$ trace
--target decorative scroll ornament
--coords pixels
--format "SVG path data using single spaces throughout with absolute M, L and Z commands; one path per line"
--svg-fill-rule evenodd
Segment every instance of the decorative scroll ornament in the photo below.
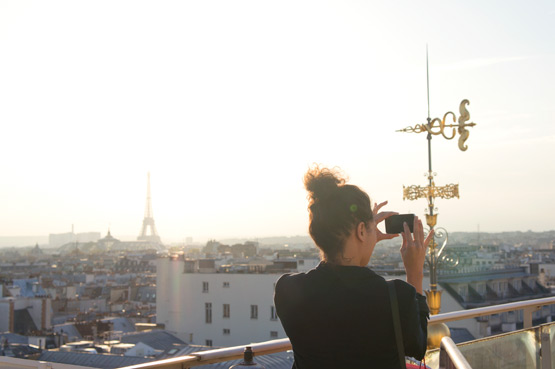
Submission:
M 436 198 L 438 197 L 444 199 L 459 198 L 459 184 L 450 184 L 443 186 L 435 186 L 433 180 L 431 185 L 425 187 L 421 186 L 412 185 L 407 187 L 403 186 L 403 200 L 415 200 L 421 198 Z
M 427 255 L 426 259 L 430 265 L 432 263 L 431 258 L 436 260 L 444 267 L 448 268 L 452 268 L 456 267 L 459 263 L 459 257 L 455 253 L 449 252 L 444 253 L 445 248 L 448 242 L 448 233 L 443 227 L 434 228 L 434 232 L 433 242 L 428 249 Z M 426 230 L 426 237 L 429 232 L 429 230 Z
M 442 255 L 439 259 L 439 266 L 443 269 L 453 269 L 457 267 L 459 265 L 460 259 L 459 255 L 453 252 L 446 252 L 446 253 Z
M 470 115 L 465 106 L 469 104 L 469 100 L 465 99 L 461 101 L 459 109 L 460 115 L 458 119 L 458 124 L 446 124 L 447 117 L 451 116 L 453 123 L 457 122 L 456 115 L 452 112 L 445 113 L 442 119 L 438 118 L 434 118 L 427 124 L 418 124 L 413 127 L 409 127 L 396 131 L 399 132 L 406 132 L 421 133 L 426 132 L 432 135 L 440 135 L 449 140 L 453 139 L 456 135 L 458 130 L 459 135 L 460 135 L 458 144 L 460 151 L 465 151 L 469 148 L 465 143 L 469 136 L 469 132 L 465 127 L 472 127 L 476 125 L 476 123 L 465 123 L 470 119 Z M 446 134 L 446 128 L 452 128 L 451 135 Z

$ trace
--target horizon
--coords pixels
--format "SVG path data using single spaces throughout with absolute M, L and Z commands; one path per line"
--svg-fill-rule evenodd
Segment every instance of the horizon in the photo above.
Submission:
M 551 214 L 555 204 L 551 183 L 555 182 L 555 89 L 555 34 L 553 2 L 518 3 L 469 1 L 462 4 L 395 2 L 288 0 L 275 4 L 246 0 L 205 3 L 170 1 L 162 3 L 132 1 L 80 3 L 65 0 L 43 1 L 1 1 L 0 6 L 0 120 L 5 128 L 0 153 L 1 236 L 65 233 L 74 224 L 76 233 L 100 230 L 102 238 L 110 228 L 113 234 L 139 234 L 145 206 L 147 172 L 151 173 L 152 208 L 161 240 L 237 238 L 246 235 L 307 234 L 308 221 L 306 193 L 301 180 L 312 163 L 342 168 L 352 183 L 367 191 L 374 202 L 390 201 L 385 210 L 424 215 L 426 200 L 402 201 L 402 186 L 427 185 L 427 146 L 425 134 L 399 133 L 395 130 L 426 122 L 428 107 L 426 92 L 426 44 L 429 49 L 430 114 L 432 119 L 452 110 L 458 118 L 460 101 L 468 98 L 471 127 L 467 151 L 461 152 L 456 143 L 435 135 L 431 143 L 436 186 L 459 183 L 461 199 L 437 200 L 438 226 L 453 232 L 545 231 L 555 229 Z
M 166 247 L 183 245 L 186 246 L 203 246 L 209 241 L 216 241 L 224 244 L 232 242 L 242 242 L 253 241 L 257 242 L 272 239 L 291 239 L 300 238 L 313 241 L 309 234 L 304 235 L 299 234 L 295 235 L 268 236 L 238 237 L 230 237 L 199 239 L 193 239 L 191 244 L 187 244 L 185 239 L 181 240 L 173 239 L 168 239 L 167 241 L 162 238 L 162 244 Z M 48 242 L 48 235 L 31 236 L 0 236 L 0 248 L 9 248 L 13 247 L 18 248 L 33 247 L 37 244 L 42 247 L 51 248 L 58 248 L 61 246 L 50 246 Z M 449 232 L 450 235 L 456 234 L 457 235 L 463 234 L 476 235 L 500 235 L 508 233 L 530 233 L 534 234 L 551 233 L 555 232 L 555 228 L 554 230 L 538 231 L 527 230 L 523 231 L 519 230 L 496 232 L 468 231 L 459 231 Z M 34 239 L 38 241 L 33 244 L 9 244 L 9 239 Z M 136 237 L 129 235 L 111 235 L 115 238 L 123 242 L 131 242 L 136 241 Z M 388 240 L 387 244 L 395 243 L 397 239 Z M 275 245 L 267 242 L 261 245 Z M 83 244 L 90 243 L 89 241 L 83 242 L 76 241 Z M 101 239 L 106 235 L 101 233 Z M 41 244 L 38 240 L 43 240 Z

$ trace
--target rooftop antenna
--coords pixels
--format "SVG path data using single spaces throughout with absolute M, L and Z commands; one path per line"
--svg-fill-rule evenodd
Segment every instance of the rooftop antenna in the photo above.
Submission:
M 429 89 L 430 91 L 429 84 L 429 72 L 428 53 L 428 44 L 426 44 L 426 63 L 427 81 L 427 97 L 428 115 L 428 122 L 431 120 L 430 115 L 430 104 Z

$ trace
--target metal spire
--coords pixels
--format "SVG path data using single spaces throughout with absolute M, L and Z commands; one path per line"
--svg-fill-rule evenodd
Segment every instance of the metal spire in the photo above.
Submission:
M 429 89 L 430 91 L 429 82 L 429 73 L 428 54 L 428 44 L 426 44 L 426 63 L 427 81 L 427 96 L 428 114 L 428 121 L 432 120 L 431 119 L 430 112 L 430 104 Z

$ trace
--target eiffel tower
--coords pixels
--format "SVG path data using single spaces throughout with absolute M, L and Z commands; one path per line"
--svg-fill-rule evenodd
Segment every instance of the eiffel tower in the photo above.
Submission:
M 161 244 L 161 240 L 157 233 L 153 216 L 151 201 L 150 184 L 150 172 L 148 172 L 147 177 L 147 196 L 146 200 L 145 213 L 142 226 L 141 234 L 137 239 L 140 241 L 146 241 L 154 243 Z M 150 234 L 148 231 L 150 227 Z

